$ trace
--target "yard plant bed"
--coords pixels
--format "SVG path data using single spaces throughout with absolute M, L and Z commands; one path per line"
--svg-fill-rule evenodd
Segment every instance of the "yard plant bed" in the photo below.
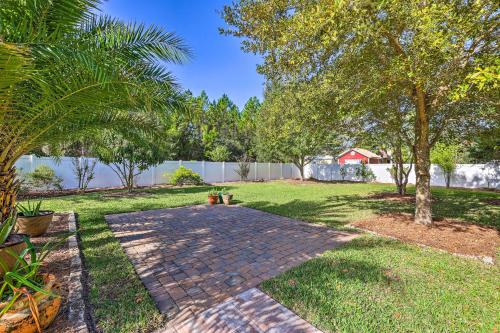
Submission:
M 414 223 L 412 214 L 384 214 L 351 223 L 351 225 L 375 232 L 379 234 L 389 236 L 407 242 L 425 245 L 444 250 L 453 253 L 472 256 L 483 257 L 495 257 L 497 249 L 500 243 L 500 237 L 499 232 L 495 228 L 480 226 L 474 224 L 448 219 L 442 219 L 434 222 L 434 225 L 428 226 Z
M 63 332 L 73 333 L 72 323 L 68 319 L 68 303 L 69 283 L 71 259 L 71 254 L 68 248 L 68 241 L 64 245 L 50 253 L 41 269 L 41 273 L 50 273 L 55 275 L 60 287 L 58 294 L 61 296 L 61 308 L 53 323 L 44 332 L 50 333 Z M 37 247 L 41 247 L 47 242 L 56 240 L 59 237 L 68 234 L 68 214 L 56 214 L 48 230 L 43 236 L 29 239 Z

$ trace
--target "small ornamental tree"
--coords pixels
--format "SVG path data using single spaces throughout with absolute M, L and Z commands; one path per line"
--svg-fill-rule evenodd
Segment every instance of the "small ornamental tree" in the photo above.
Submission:
M 150 167 L 158 165 L 170 157 L 168 152 L 162 147 L 142 137 L 136 137 L 132 139 L 128 139 L 121 135 L 116 133 L 107 132 L 95 141 L 94 152 L 99 160 L 110 167 L 119 178 L 123 186 L 131 193 L 135 186 L 136 178 Z
M 78 182 L 78 189 L 82 191 L 86 190 L 90 182 L 94 179 L 95 175 L 95 169 L 97 160 L 92 160 L 92 162 L 89 158 L 81 156 L 83 157 L 73 157 L 71 161 L 72 163 L 74 175 Z
M 245 181 L 247 182 L 250 171 L 250 163 L 244 160 L 239 162 L 238 163 L 238 168 L 234 171 L 240 176 L 240 180 Z
M 448 189 L 451 183 L 451 179 L 461 155 L 460 152 L 460 147 L 457 145 L 447 145 L 443 143 L 437 143 L 431 152 L 431 162 L 439 166 L 443 172 L 445 178 L 446 186 Z

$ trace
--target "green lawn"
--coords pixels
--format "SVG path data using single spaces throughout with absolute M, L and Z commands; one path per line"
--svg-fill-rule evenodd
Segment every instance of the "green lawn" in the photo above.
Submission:
M 344 248 L 330 252 L 264 284 L 265 290 L 289 307 L 326 331 L 470 331 L 491 331 L 499 309 L 499 267 L 489 267 L 477 262 L 374 237 L 364 236 Z M 207 186 L 190 188 L 150 190 L 151 196 L 130 198 L 107 198 L 98 193 L 49 199 L 45 201 L 45 208 L 60 211 L 74 210 L 79 216 L 84 256 L 91 281 L 91 300 L 99 328 L 106 332 L 141 332 L 155 329 L 161 325 L 163 320 L 127 258 L 105 222 L 103 215 L 107 214 L 206 203 Z M 338 227 L 355 220 L 382 211 L 412 211 L 412 204 L 391 203 L 364 199 L 370 193 L 393 190 L 393 186 L 376 184 L 290 184 L 282 182 L 265 183 L 228 184 L 228 188 L 241 204 L 273 213 Z M 500 228 L 500 210 L 498 206 L 487 205 L 484 200 L 490 198 L 500 198 L 497 192 L 433 189 L 435 198 L 434 209 L 436 216 L 458 218 Z

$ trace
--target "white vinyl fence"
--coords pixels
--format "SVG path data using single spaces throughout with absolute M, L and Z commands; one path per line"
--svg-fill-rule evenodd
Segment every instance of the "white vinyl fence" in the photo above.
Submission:
M 168 183 L 168 178 L 165 174 L 173 173 L 180 165 L 187 167 L 200 174 L 206 183 L 241 181 L 236 171 L 239 163 L 233 162 L 178 161 L 167 161 L 146 171 L 137 177 L 137 185 L 146 186 Z M 500 188 L 500 165 L 492 163 L 490 164 L 462 164 L 458 166 L 453 175 L 451 181 L 451 187 L 484 188 Z M 77 180 L 74 174 L 71 158 L 63 157 L 58 160 L 48 157 L 36 157 L 31 155 L 21 157 L 16 164 L 19 173 L 33 172 L 38 165 L 46 165 L 55 170 L 56 175 L 63 179 L 63 187 L 67 189 L 77 188 Z M 292 164 L 280 163 L 251 163 L 248 179 L 253 180 L 298 179 L 300 175 L 298 168 Z M 313 178 L 326 181 L 341 180 L 340 165 L 336 164 L 318 164 L 314 163 L 306 166 L 305 173 L 306 178 Z M 120 180 L 110 167 L 97 161 L 95 172 L 95 178 L 89 183 L 89 188 L 112 187 L 121 186 Z M 394 183 L 388 170 L 392 164 L 369 164 L 368 166 L 373 172 L 375 176 L 375 182 L 386 183 Z M 432 164 L 431 171 L 431 185 L 445 186 L 445 178 L 440 168 Z M 361 181 L 355 175 L 355 171 L 360 165 L 346 165 L 348 172 L 344 180 Z M 409 183 L 415 184 L 415 174 L 413 168 L 409 178 Z
M 458 165 L 451 178 L 451 187 L 482 188 L 500 188 L 500 164 L 490 163 L 488 164 L 462 164 Z M 305 169 L 306 176 L 325 181 L 341 180 L 340 169 L 340 164 L 311 164 Z M 373 172 L 375 176 L 375 182 L 386 183 L 394 183 L 389 170 L 392 164 L 369 164 L 368 166 Z M 435 165 L 431 165 L 431 185 L 438 186 L 446 186 L 445 178 L 441 169 Z M 351 164 L 346 166 L 348 172 L 344 180 L 360 181 L 355 174 L 356 169 L 360 167 L 360 165 Z M 413 165 L 412 171 L 409 177 L 409 183 L 415 184 L 415 174 Z
M 233 162 L 178 161 L 167 161 L 157 166 L 150 168 L 137 177 L 137 184 L 140 186 L 149 186 L 167 183 L 169 178 L 164 175 L 173 173 L 178 167 L 182 165 L 201 175 L 204 181 L 208 183 L 240 181 L 240 177 L 236 172 L 239 163 Z M 44 165 L 48 166 L 54 170 L 57 176 L 63 179 L 63 188 L 68 189 L 77 188 L 78 184 L 73 168 L 71 157 L 63 157 L 57 160 L 50 157 L 38 157 L 31 155 L 21 157 L 16 164 L 16 168 L 20 174 L 31 172 L 35 170 L 37 166 Z M 300 177 L 299 171 L 293 164 L 277 163 L 255 163 L 251 162 L 248 180 L 255 180 L 262 179 L 266 180 L 285 179 L 291 179 Z M 108 165 L 97 162 L 95 169 L 95 177 L 90 183 L 88 188 L 116 187 L 122 186 L 118 177 Z

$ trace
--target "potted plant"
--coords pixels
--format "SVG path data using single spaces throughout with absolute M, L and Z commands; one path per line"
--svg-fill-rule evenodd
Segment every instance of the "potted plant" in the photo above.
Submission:
M 208 203 L 212 206 L 218 203 L 219 198 L 219 194 L 217 190 L 216 189 L 212 189 L 212 190 L 208 192 Z
M 17 260 L 16 256 L 22 253 L 22 252 L 26 247 L 22 234 L 16 234 L 12 233 L 16 218 L 14 214 L 11 214 L 0 226 L 0 263 L 2 263 L 0 266 L 0 279 L 4 276 L 5 272 L 10 270 L 15 264 Z
M 0 287 L 0 332 L 24 332 L 28 333 L 41 332 L 50 325 L 58 313 L 61 303 L 61 298 L 57 293 L 59 289 L 59 285 L 54 275 L 50 274 L 40 274 L 38 271 L 47 255 L 60 243 L 49 242 L 38 253 L 25 234 L 22 239 L 25 244 L 25 248 L 16 258 L 16 264 L 9 270 L 7 269 Z M 0 261 L 0 265 L 4 266 L 4 263 Z M 25 259 L 28 255 L 30 259 Z
M 229 192 L 225 189 L 223 189 L 222 193 L 223 203 L 226 205 L 230 205 L 231 203 L 232 197 L 233 199 L 233 194 Z
M 19 204 L 16 206 L 18 212 L 16 226 L 18 232 L 21 233 L 27 234 L 32 237 L 36 237 L 44 234 L 47 230 L 53 218 L 54 212 L 52 211 L 44 211 L 40 210 L 42 202 L 40 201 L 32 205 L 29 201 L 26 206 Z

